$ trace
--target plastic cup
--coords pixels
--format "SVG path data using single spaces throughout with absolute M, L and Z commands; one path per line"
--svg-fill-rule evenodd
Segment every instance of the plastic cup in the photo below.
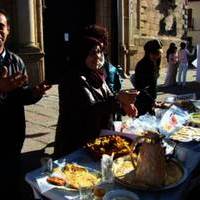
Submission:
M 53 161 L 51 157 L 43 157 L 42 159 L 41 157 L 40 163 L 41 161 L 42 171 L 43 172 L 52 172 L 53 168 Z
M 92 188 L 90 187 L 80 187 L 79 190 L 80 200 L 92 200 L 93 199 L 92 196 L 93 195 Z
M 116 132 L 121 132 L 122 128 L 122 121 L 114 121 L 113 124 L 114 124 L 114 128 Z

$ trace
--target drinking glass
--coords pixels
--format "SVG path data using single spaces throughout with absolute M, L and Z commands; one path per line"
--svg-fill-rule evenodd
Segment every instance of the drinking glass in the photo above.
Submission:
M 52 172 L 53 168 L 53 161 L 51 157 L 45 156 L 47 157 L 42 157 L 40 161 L 41 163 L 42 168 L 42 172 Z
M 113 183 L 114 180 L 112 168 L 113 162 L 114 153 L 112 156 L 106 155 L 108 154 L 103 154 L 101 161 L 101 167 L 102 177 L 102 181 L 108 183 Z
M 90 187 L 79 187 L 79 190 L 80 200 L 92 200 L 93 199 L 93 195 L 92 188 Z

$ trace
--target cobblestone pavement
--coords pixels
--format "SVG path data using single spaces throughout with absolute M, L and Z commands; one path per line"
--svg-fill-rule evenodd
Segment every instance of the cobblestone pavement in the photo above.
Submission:
M 24 182 L 24 176 L 27 172 L 39 167 L 40 165 L 40 159 L 47 154 L 53 154 L 53 145 L 58 114 L 58 98 L 57 85 L 54 85 L 40 101 L 34 105 L 26 106 L 25 110 L 26 116 L 26 137 L 22 152 L 22 184 L 24 200 L 33 200 L 32 191 L 28 185 Z M 158 93 L 158 99 L 163 100 L 167 95 L 180 94 L 195 92 L 198 98 L 200 97 L 200 83 L 195 82 L 196 76 L 195 78 L 196 70 L 194 69 L 189 69 L 187 76 L 187 85 L 183 88 L 178 86 L 167 88 L 163 87 L 162 85 L 164 81 L 166 73 L 166 69 L 162 69 L 161 74 L 158 81 L 159 88 Z M 123 83 L 123 88 L 132 88 L 131 84 L 129 80 L 125 79 Z

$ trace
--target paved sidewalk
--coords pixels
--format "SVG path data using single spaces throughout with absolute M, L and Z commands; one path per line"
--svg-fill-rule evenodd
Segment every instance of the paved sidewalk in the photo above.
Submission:
M 57 85 L 54 85 L 40 101 L 36 104 L 28 106 L 27 105 L 25 109 L 26 111 L 26 138 L 22 153 L 44 148 L 45 146 L 54 141 L 54 135 L 57 122 L 58 112 L 58 98 Z M 48 151 L 48 153 L 52 153 L 52 151 Z
M 34 105 L 26 106 L 26 127 L 27 125 L 26 133 L 26 137 L 22 152 L 22 186 L 23 190 L 24 200 L 33 200 L 32 192 L 29 186 L 24 182 L 24 176 L 27 172 L 37 168 L 40 166 L 40 158 L 46 155 L 53 153 L 53 145 L 58 114 L 58 96 L 57 85 L 54 85 L 40 101 Z M 166 74 L 166 69 L 162 69 L 160 75 L 158 82 L 159 86 L 158 97 L 159 100 L 162 100 L 168 95 L 190 93 L 196 92 L 198 98 L 200 98 L 200 83 L 195 82 L 196 76 L 195 78 L 196 69 L 188 69 L 187 84 L 184 88 L 178 86 L 169 88 L 162 87 Z M 131 82 L 126 78 L 123 84 L 123 88 L 131 88 Z

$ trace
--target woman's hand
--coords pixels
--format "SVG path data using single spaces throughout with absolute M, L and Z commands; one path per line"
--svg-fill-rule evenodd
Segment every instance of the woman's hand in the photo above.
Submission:
M 50 89 L 52 86 L 45 81 L 42 82 L 34 87 L 33 94 L 35 96 L 40 96 L 44 95 L 46 91 Z
M 136 117 L 138 115 L 138 111 L 134 104 L 121 104 L 122 108 L 126 114 L 130 117 Z
M 122 92 L 121 90 L 117 96 L 118 101 L 120 102 L 121 106 L 124 111 L 128 116 L 133 117 L 137 116 L 138 112 L 136 107 L 135 107 L 134 103 L 136 99 L 136 96 L 140 93 L 136 90 L 122 90 Z

